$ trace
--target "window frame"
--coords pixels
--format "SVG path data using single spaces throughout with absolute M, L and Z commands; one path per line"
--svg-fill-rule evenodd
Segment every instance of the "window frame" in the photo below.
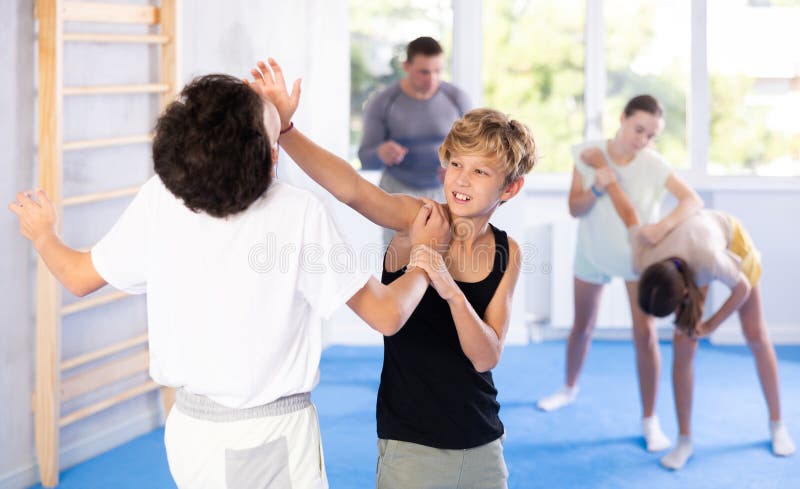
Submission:
M 708 164 L 710 149 L 710 81 L 708 64 L 707 23 L 708 6 L 706 0 L 691 0 L 689 92 L 687 96 L 687 152 L 689 156 L 689 168 L 676 170 L 685 178 L 698 187 L 709 189 L 718 187 L 723 188 L 741 184 L 749 188 L 783 188 L 800 189 L 800 176 L 734 175 L 713 175 L 708 172 Z M 453 2 L 453 81 L 466 90 L 477 106 L 481 106 L 482 96 L 482 38 L 481 34 L 482 0 L 460 0 Z M 603 11 L 603 0 L 586 0 L 584 103 L 585 117 L 584 138 L 603 137 L 602 118 L 606 87 L 606 72 L 604 54 L 604 41 L 605 31 Z

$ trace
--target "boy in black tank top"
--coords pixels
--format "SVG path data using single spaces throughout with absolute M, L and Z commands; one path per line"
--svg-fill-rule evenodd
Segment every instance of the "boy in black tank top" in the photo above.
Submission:
M 504 429 L 498 415 L 499 407 L 491 373 L 477 371 L 461 347 L 455 323 L 447 302 L 441 298 L 434 288 L 430 287 L 402 329 L 396 335 L 384 337 L 384 360 L 377 402 L 377 425 L 379 438 L 406 441 L 443 449 L 464 449 L 477 447 L 498 439 L 503 435 Z M 494 250 L 491 268 L 484 279 L 476 281 L 456 283 L 478 316 L 482 318 L 504 275 L 508 261 L 508 240 L 506 233 L 490 226 L 494 239 Z M 387 285 L 404 274 L 405 270 L 389 271 L 385 266 L 381 281 Z
M 290 123 L 299 102 L 299 81 L 289 94 L 279 66 L 271 59 L 269 67 L 262 63 L 253 72 L 253 88 L 277 107 L 282 120 L 281 146 L 306 173 L 335 196 L 378 225 L 396 230 L 385 257 L 383 279 L 387 284 L 415 266 L 424 269 L 431 279 L 431 286 L 406 324 L 393 334 L 384 335 L 384 362 L 377 404 L 379 447 L 377 487 L 406 489 L 443 487 L 507 488 L 507 471 L 502 453 L 503 426 L 498 416 L 499 407 L 490 370 L 499 362 L 509 323 L 511 300 L 522 263 L 518 244 L 488 222 L 495 209 L 522 190 L 525 175 L 535 165 L 535 143 L 527 126 L 491 109 L 474 109 L 455 122 L 438 152 L 445 171 L 445 205 L 405 195 L 388 194 L 363 178 L 347 162 L 316 145 Z M 422 205 L 450 217 L 451 231 L 426 246 L 412 246 L 407 234 Z M 421 253 L 432 259 L 420 259 Z

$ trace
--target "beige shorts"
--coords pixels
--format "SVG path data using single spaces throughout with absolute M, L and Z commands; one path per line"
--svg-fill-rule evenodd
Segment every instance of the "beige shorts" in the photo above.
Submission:
M 440 449 L 403 441 L 378 439 L 378 448 L 379 453 L 376 478 L 377 489 L 432 489 L 436 488 L 461 489 L 507 489 L 508 472 L 503 455 L 503 437 L 494 441 L 471 449 L 455 450 Z

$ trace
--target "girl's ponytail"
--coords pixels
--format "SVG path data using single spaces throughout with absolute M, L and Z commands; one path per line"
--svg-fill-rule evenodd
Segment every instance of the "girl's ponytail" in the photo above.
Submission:
M 695 336 L 703 314 L 704 298 L 694 279 L 694 273 L 685 261 L 676 257 L 670 259 L 683 278 L 685 287 L 685 294 L 676 312 L 675 321 L 676 327 L 691 337 Z

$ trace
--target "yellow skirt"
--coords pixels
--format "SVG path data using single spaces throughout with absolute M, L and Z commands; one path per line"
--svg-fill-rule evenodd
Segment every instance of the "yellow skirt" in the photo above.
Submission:
M 741 270 L 745 275 L 750 283 L 751 287 L 755 287 L 760 279 L 762 271 L 761 258 L 760 253 L 755 246 L 749 234 L 738 219 L 729 215 L 732 226 L 732 238 L 729 249 L 734 254 L 741 258 Z

